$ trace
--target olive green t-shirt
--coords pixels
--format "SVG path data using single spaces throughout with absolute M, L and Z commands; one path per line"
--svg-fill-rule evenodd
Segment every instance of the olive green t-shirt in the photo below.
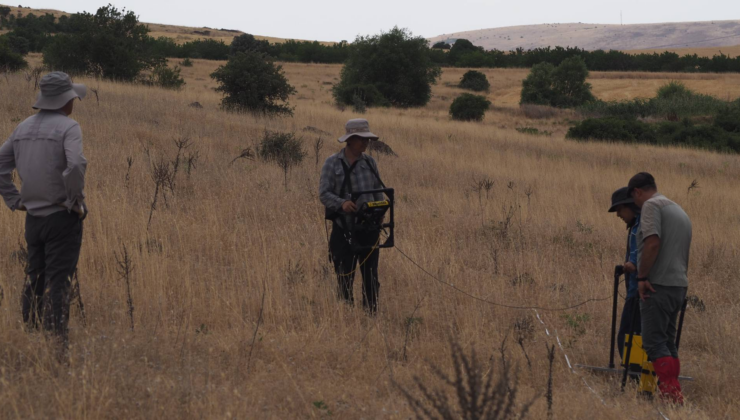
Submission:
M 641 224 L 637 234 L 638 250 L 638 268 L 641 263 L 644 241 L 648 236 L 657 235 L 660 239 L 660 249 L 656 260 L 649 274 L 649 281 L 653 284 L 678 287 L 688 287 L 688 279 L 687 274 L 692 233 L 692 225 L 688 216 L 681 207 L 661 194 L 656 194 L 645 202 L 641 210 Z

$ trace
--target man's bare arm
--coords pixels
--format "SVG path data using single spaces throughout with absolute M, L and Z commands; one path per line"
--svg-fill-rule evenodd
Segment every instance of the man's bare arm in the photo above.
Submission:
M 652 235 L 644 239 L 644 243 L 640 263 L 638 270 L 638 278 L 647 278 L 657 258 L 660 249 L 661 243 L 660 237 L 657 235 Z

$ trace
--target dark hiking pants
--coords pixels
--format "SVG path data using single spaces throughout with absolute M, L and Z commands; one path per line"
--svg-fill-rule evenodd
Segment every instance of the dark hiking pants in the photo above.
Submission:
M 675 342 L 677 331 L 677 318 L 681 309 L 688 289 L 684 287 L 672 287 L 657 285 L 652 285 L 656 292 L 648 292 L 650 296 L 640 303 L 642 322 L 642 330 L 643 346 L 649 357 L 653 361 L 669 356 L 678 358 L 678 353 Z
M 363 282 L 363 307 L 373 314 L 377 311 L 379 291 L 378 269 L 379 257 L 379 249 L 365 249 L 354 252 L 344 230 L 335 222 L 333 226 L 329 244 L 330 254 L 338 280 L 338 296 L 350 304 L 354 304 L 353 289 L 354 276 L 358 263 Z M 379 232 L 359 233 L 356 239 L 361 246 L 372 247 L 378 243 Z
M 28 278 L 22 294 L 22 309 L 24 321 L 31 327 L 37 327 L 41 322 L 45 330 L 52 332 L 65 342 L 67 338 L 67 326 L 69 314 L 71 278 L 76 268 L 80 253 L 82 238 L 82 222 L 77 214 L 64 211 L 59 211 L 45 217 L 38 217 L 27 215 L 25 235 L 28 248 Z
M 630 332 L 640 334 L 641 332 L 641 319 L 639 307 L 639 296 L 635 296 L 626 300 L 623 309 L 619 329 L 617 335 L 617 340 L 619 355 L 624 359 L 625 338 Z

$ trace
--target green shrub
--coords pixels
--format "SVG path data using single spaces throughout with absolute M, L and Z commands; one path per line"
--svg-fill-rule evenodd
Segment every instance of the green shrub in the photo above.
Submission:
M 167 89 L 179 90 L 185 85 L 185 81 L 180 75 L 181 69 L 177 66 L 170 68 L 163 64 L 154 68 L 149 76 L 141 81 L 143 83 L 151 86 L 155 86 Z
M 258 52 L 249 51 L 245 52 L 239 52 L 229 58 L 228 62 L 220 67 L 211 74 L 211 78 L 217 81 L 219 85 L 216 90 L 224 95 L 221 104 L 223 109 L 235 111 L 246 111 L 256 113 L 276 115 L 293 115 L 293 110 L 289 106 L 287 101 L 290 95 L 295 93 L 294 87 L 289 84 L 280 65 L 275 65 L 270 57 Z
M 463 76 L 459 84 L 459 87 L 462 88 L 480 92 L 481 91 L 488 91 L 490 87 L 490 84 L 487 79 L 486 75 L 480 72 L 473 70 L 468 70 Z
M 180 66 L 183 67 L 193 67 L 193 62 L 189 59 L 191 58 L 185 58 L 184 60 L 180 62 Z
M 367 37 L 358 37 L 350 47 L 349 56 L 341 72 L 341 80 L 333 89 L 334 98 L 339 104 L 351 105 L 354 93 L 358 86 L 372 85 L 391 105 L 402 107 L 414 107 L 426 105 L 431 98 L 431 86 L 441 74 L 440 68 L 431 61 L 428 43 L 423 37 L 415 37 L 405 29 L 394 28 L 389 32 Z
M 735 117 L 730 116 L 731 110 L 716 119 L 713 124 L 695 124 L 687 118 L 677 122 L 671 121 L 650 124 L 633 119 L 627 119 L 612 117 L 585 120 L 568 130 L 566 137 L 570 139 L 583 140 L 618 141 L 623 142 L 689 147 L 729 153 L 740 153 L 740 132 L 725 130 L 734 126 L 725 126 L 728 121 L 732 121 Z
M 740 102 L 736 105 L 732 106 L 728 106 L 718 112 L 718 114 L 715 118 L 714 125 L 728 132 L 735 133 L 740 133 Z
M 570 128 L 566 134 L 566 138 L 582 140 L 594 140 L 613 141 L 655 143 L 654 131 L 651 125 L 634 119 L 627 119 L 612 117 L 598 119 L 587 119 Z
M 451 49 L 451 45 L 443 41 L 440 41 L 436 43 L 431 47 L 434 49 L 450 50 Z
M 454 120 L 469 121 L 481 121 L 484 117 L 485 113 L 489 108 L 492 103 L 483 96 L 475 95 L 467 93 L 464 93 L 456 98 L 451 105 L 449 112 Z
M 556 67 L 548 63 L 541 63 L 533 66 L 531 72 L 522 83 L 522 87 L 520 104 L 550 105 L 555 107 L 568 108 L 579 106 L 596 100 L 591 92 L 591 85 L 585 81 L 589 73 L 584 60 L 577 55 L 564 60 Z
M 284 173 L 284 184 L 287 191 L 287 176 L 291 168 L 301 163 L 306 155 L 301 140 L 296 138 L 294 133 L 288 133 L 272 132 L 266 130 L 258 148 L 257 153 L 260 158 L 265 161 L 275 163 L 283 169 Z
M 370 84 L 357 84 L 345 86 L 340 89 L 335 89 L 334 94 L 337 102 L 341 104 L 352 105 L 354 106 L 357 98 L 363 101 L 365 105 L 373 107 L 386 107 L 392 105 L 374 85 Z
M 8 70 L 11 71 L 17 71 L 28 67 L 28 64 L 22 55 L 12 50 L 10 44 L 5 36 L 0 36 L 0 71 Z
M 709 95 L 699 94 L 687 89 L 681 82 L 669 82 L 658 89 L 654 98 L 644 99 L 639 98 L 628 101 L 613 101 L 609 102 L 599 101 L 591 101 L 581 106 L 579 110 L 586 115 L 600 117 L 612 116 L 624 118 L 635 118 L 658 117 L 674 121 L 687 117 L 703 115 L 714 115 L 727 107 L 728 103 Z

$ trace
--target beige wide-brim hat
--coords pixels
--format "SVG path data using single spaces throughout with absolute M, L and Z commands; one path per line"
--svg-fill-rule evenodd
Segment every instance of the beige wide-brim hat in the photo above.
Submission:
M 71 100 L 77 98 L 83 99 L 86 95 L 87 91 L 86 85 L 72 83 L 71 78 L 66 73 L 60 72 L 53 72 L 44 76 L 40 82 L 40 91 L 32 108 L 46 110 L 57 110 L 65 106 Z
M 363 119 L 352 119 L 347 122 L 345 126 L 346 134 L 338 139 L 339 143 L 343 143 L 353 136 L 357 136 L 365 138 L 369 138 L 371 140 L 377 140 L 380 138 L 371 132 L 369 128 L 369 124 L 367 120 Z

